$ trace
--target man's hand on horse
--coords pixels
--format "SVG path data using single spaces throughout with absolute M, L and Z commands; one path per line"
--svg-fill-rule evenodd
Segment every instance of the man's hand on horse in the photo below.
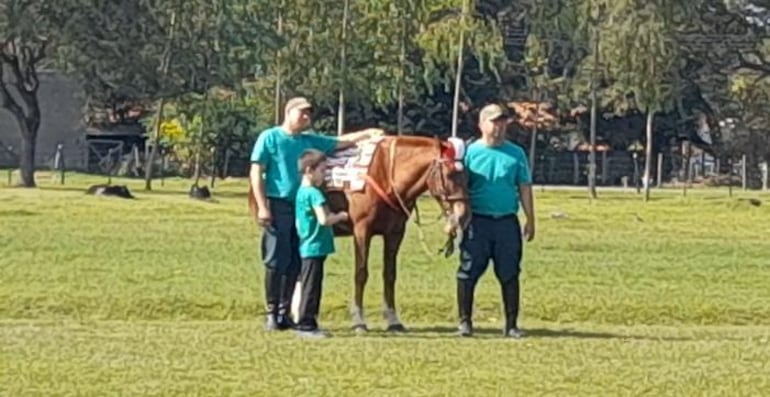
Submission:
M 367 140 L 372 138 L 381 136 L 385 135 L 385 130 L 378 128 L 369 128 L 363 130 L 345 134 L 337 138 L 342 141 L 347 141 L 356 143 Z
M 271 215 L 269 209 L 269 208 L 260 207 L 258 210 L 258 214 L 257 215 L 259 224 L 264 227 L 268 227 L 271 225 L 272 221 Z

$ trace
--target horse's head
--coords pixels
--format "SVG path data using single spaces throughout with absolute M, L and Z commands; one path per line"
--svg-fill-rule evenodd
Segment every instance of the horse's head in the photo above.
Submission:
M 437 141 L 440 148 L 440 154 L 432 163 L 428 173 L 427 182 L 428 191 L 439 203 L 447 222 L 446 232 L 452 234 L 460 227 L 464 227 L 468 220 L 468 178 L 462 162 L 465 148 L 463 140 L 456 138 L 450 138 L 446 141 Z

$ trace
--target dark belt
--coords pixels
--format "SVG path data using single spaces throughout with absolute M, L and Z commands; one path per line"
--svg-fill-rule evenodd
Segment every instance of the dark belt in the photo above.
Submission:
M 472 213 L 472 217 L 477 218 L 497 221 L 498 220 L 507 220 L 517 218 L 517 214 L 513 213 L 509 214 L 493 216 L 493 215 L 480 214 L 476 213 Z
M 293 214 L 295 209 L 293 202 L 285 198 L 266 197 L 268 202 L 270 206 L 271 212 L 278 213 Z

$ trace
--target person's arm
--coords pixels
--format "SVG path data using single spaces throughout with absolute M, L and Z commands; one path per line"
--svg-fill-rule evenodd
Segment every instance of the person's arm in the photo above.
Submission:
M 381 129 L 371 128 L 365 130 L 337 137 L 328 136 L 315 133 L 311 135 L 313 140 L 313 146 L 317 149 L 327 154 L 331 153 L 338 150 L 344 150 L 355 146 L 360 142 L 371 138 L 375 136 L 383 135 L 384 131 Z
M 519 187 L 520 201 L 524 212 L 528 222 L 535 223 L 534 202 L 531 184 L 520 184 Z
M 250 159 L 251 163 L 250 172 L 250 181 L 253 188 L 253 192 L 258 208 L 267 210 L 269 214 L 269 208 L 265 192 L 263 175 L 270 163 L 270 154 L 268 150 L 269 141 L 269 136 L 265 133 L 261 133 L 255 143 Z
M 341 213 L 330 213 L 325 205 L 320 205 L 318 206 L 314 206 L 313 208 L 319 223 L 325 226 L 330 226 L 345 220 L 347 219 L 347 214 L 343 212 Z
M 534 238 L 535 230 L 535 222 L 534 201 L 532 187 L 532 176 L 526 156 L 522 149 L 520 158 L 522 159 L 517 176 L 518 182 L 519 197 L 521 205 L 527 219 L 524 229 L 524 236 L 528 242 Z
M 320 224 L 326 226 L 330 226 L 347 219 L 347 214 L 343 212 L 341 213 L 330 213 L 327 206 L 326 198 L 320 190 L 314 189 L 310 197 L 310 203 Z
M 368 128 L 363 130 L 351 133 L 348 133 L 341 136 L 337 137 L 338 142 L 350 142 L 354 145 L 360 142 L 374 137 L 381 136 L 385 135 L 385 130 L 378 128 Z
M 250 181 L 253 188 L 253 192 L 258 208 L 264 208 L 269 209 L 268 206 L 265 193 L 263 176 L 264 168 L 261 164 L 256 162 L 251 164 L 250 171 Z

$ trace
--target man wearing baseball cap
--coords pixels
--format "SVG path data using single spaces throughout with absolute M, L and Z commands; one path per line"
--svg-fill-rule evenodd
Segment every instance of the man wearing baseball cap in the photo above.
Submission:
M 522 148 L 504 139 L 509 118 L 503 108 L 495 104 L 489 104 L 481 110 L 479 117 L 480 138 L 468 146 L 465 156 L 465 166 L 469 177 L 468 185 L 472 217 L 460 245 L 460 265 L 457 275 L 457 301 L 460 320 L 459 333 L 463 336 L 473 335 L 472 314 L 475 286 L 487 268 L 490 260 L 494 262 L 494 272 L 501 286 L 505 316 L 504 337 L 519 338 L 523 335 L 517 324 L 519 308 L 519 274 L 523 248 L 522 235 L 530 242 L 534 237 L 535 229 L 531 174 L 526 156 Z M 518 217 L 520 201 L 527 219 L 522 233 Z
M 311 122 L 312 104 L 305 97 L 294 97 L 287 102 L 284 109 L 284 119 L 282 124 L 266 129 L 260 133 L 253 148 L 251 159 L 250 179 L 258 209 L 258 220 L 263 229 L 261 244 L 261 254 L 265 269 L 265 290 L 267 315 L 266 330 L 285 330 L 293 327 L 290 312 L 290 305 L 301 264 L 299 253 L 299 244 L 294 215 L 294 200 L 301 181 L 301 176 L 298 167 L 298 161 L 302 153 L 307 149 L 315 149 L 327 154 L 356 145 L 356 141 L 367 138 L 363 136 L 356 140 L 344 141 L 329 136 L 306 132 Z

